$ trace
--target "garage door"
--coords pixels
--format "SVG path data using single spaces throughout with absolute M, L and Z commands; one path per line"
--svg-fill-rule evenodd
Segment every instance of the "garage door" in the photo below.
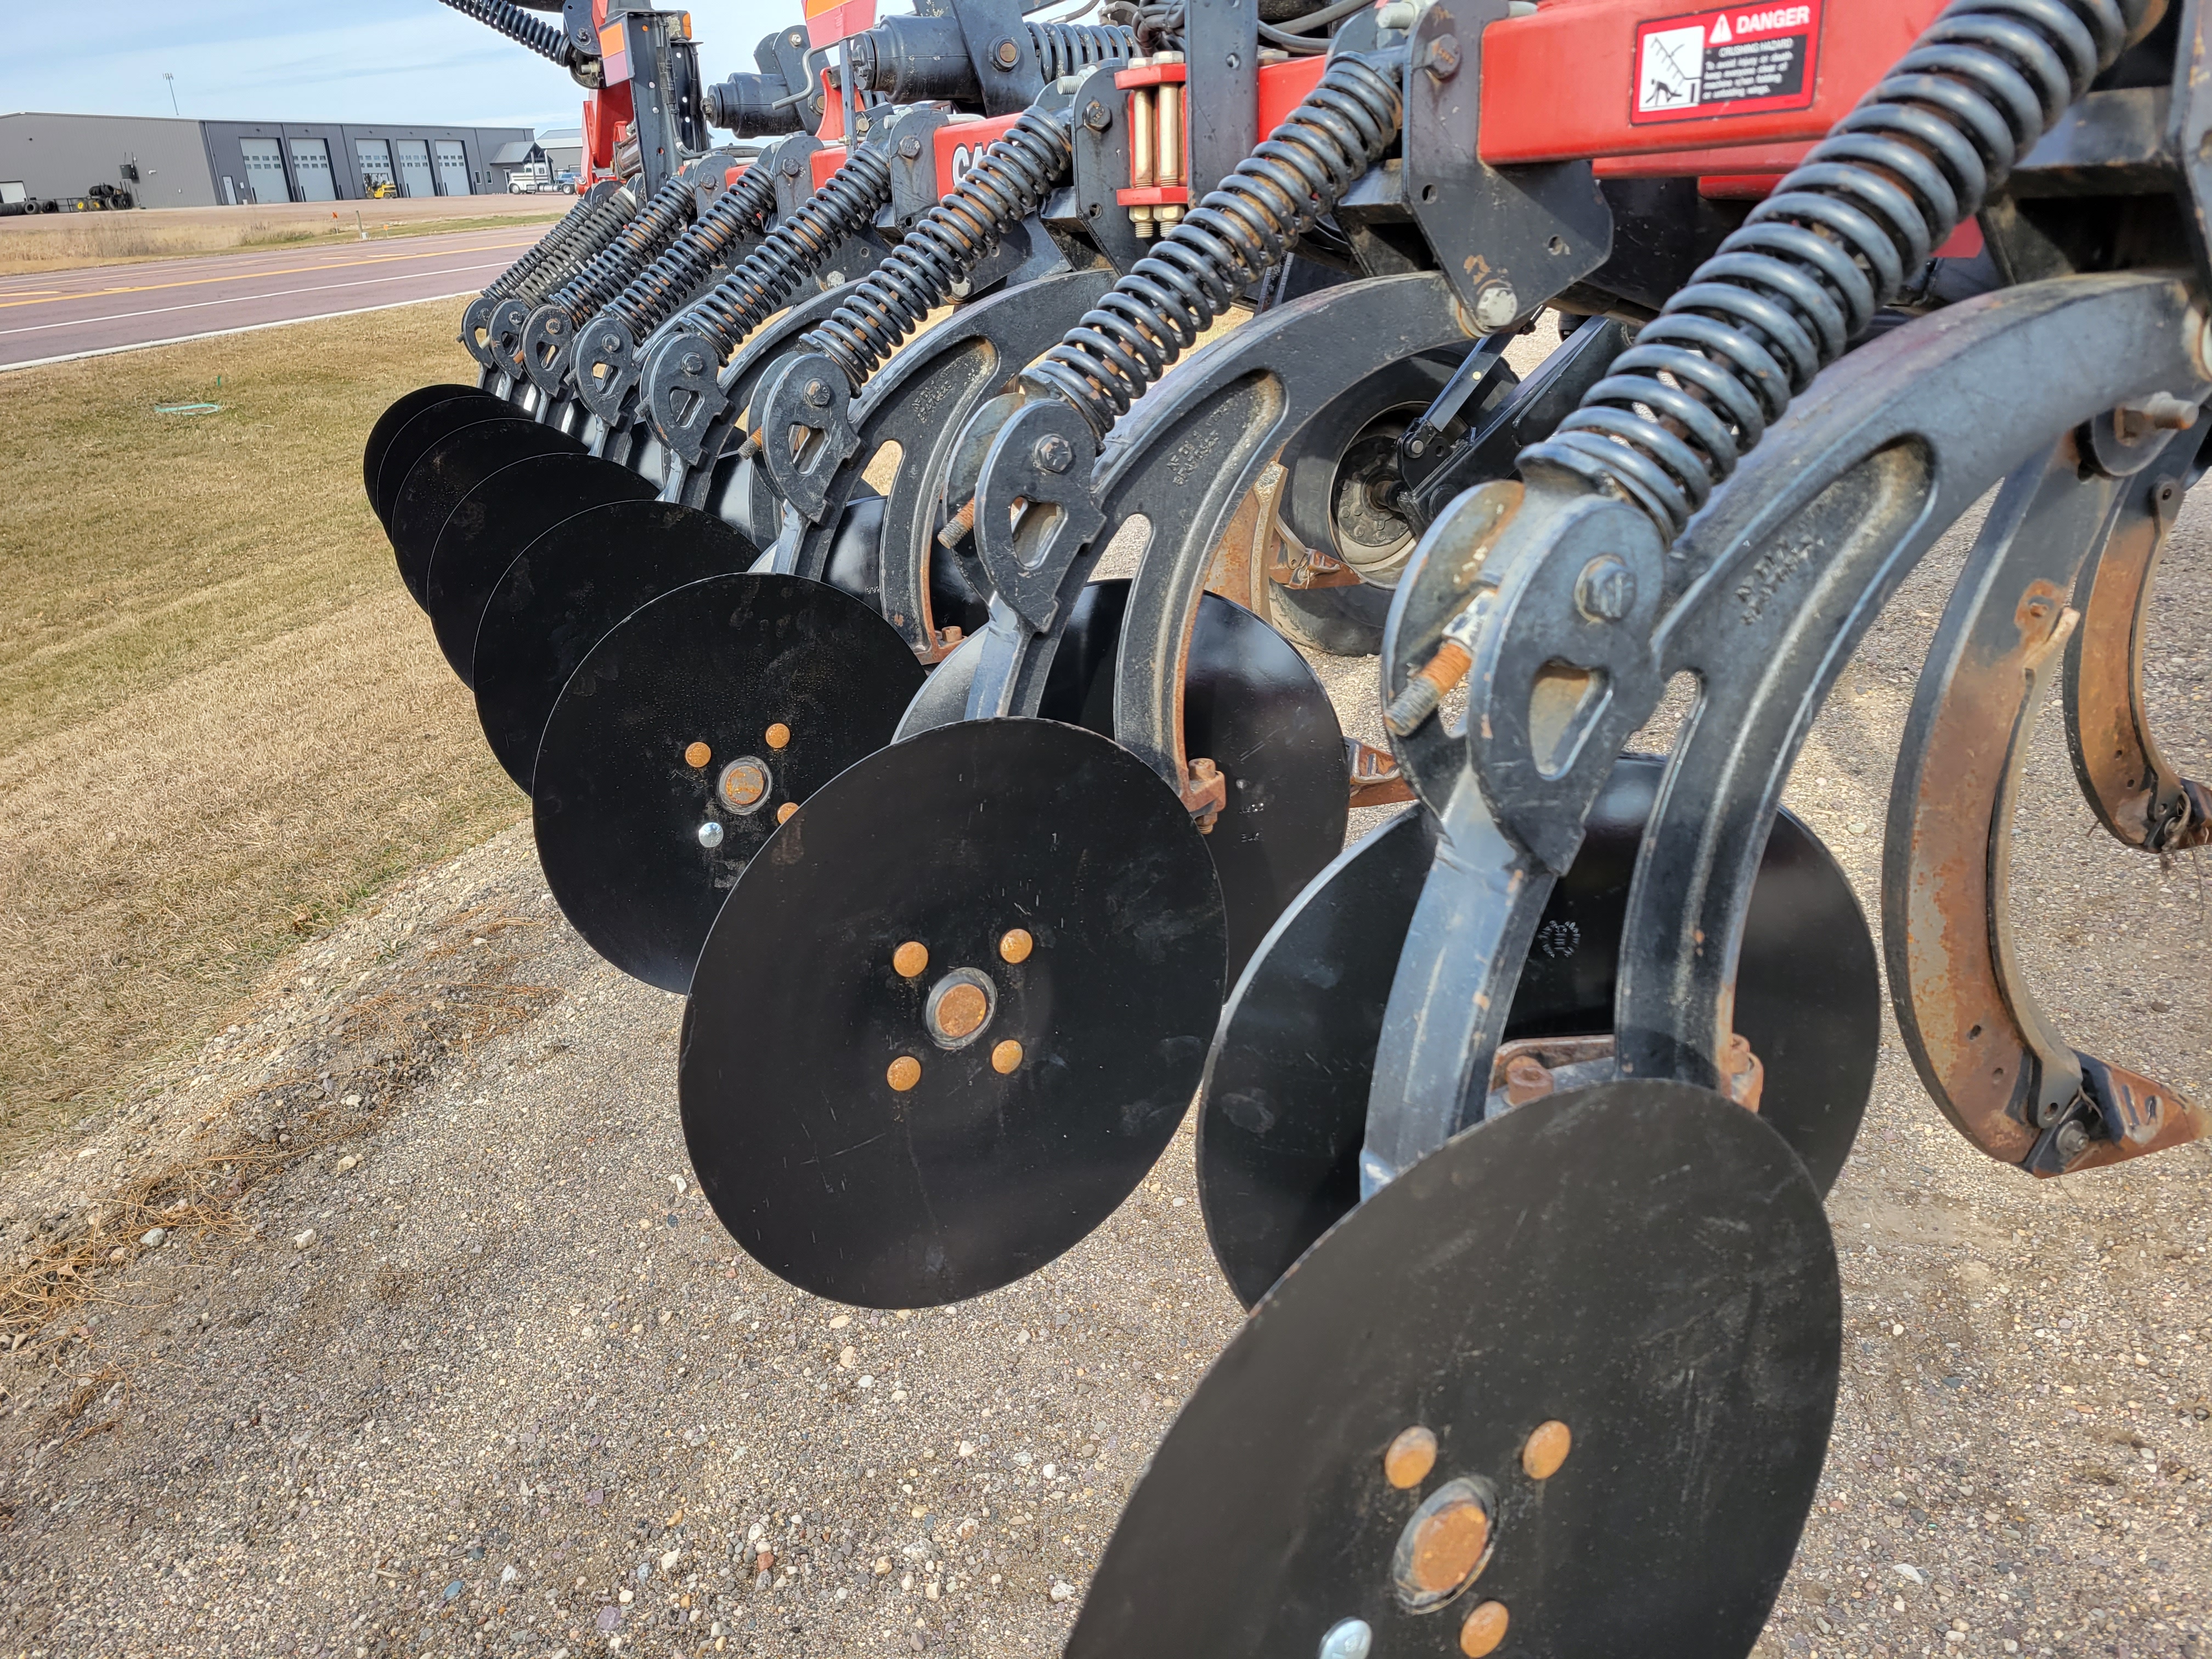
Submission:
M 356 141 L 356 157 L 364 190 L 394 183 L 390 148 L 386 140 L 358 137 Z
M 459 141 L 436 141 L 434 146 L 439 193 L 449 196 L 461 196 L 473 193 L 464 145 Z
M 246 138 L 241 140 L 246 179 L 251 201 L 259 204 L 283 203 L 291 200 L 281 148 L 277 140 L 266 138 Z
M 336 185 L 326 142 L 319 137 L 289 140 L 289 151 L 301 201 L 331 201 L 337 199 Z
M 398 182 L 403 194 L 408 198 L 429 197 L 435 194 L 428 141 L 403 141 L 397 142 Z

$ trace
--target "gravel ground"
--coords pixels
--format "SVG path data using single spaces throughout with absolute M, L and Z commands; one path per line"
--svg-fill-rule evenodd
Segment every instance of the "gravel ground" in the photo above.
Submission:
M 828 1305 L 771 1279 L 736 1252 L 690 1183 L 673 1105 L 678 1002 L 599 965 L 552 911 L 522 828 L 412 881 L 287 963 L 253 1012 L 43 1159 L 20 1166 L 0 1214 L 0 1269 L 66 1255 L 76 1273 L 47 1304 L 0 1304 L 0 1648 L 29 1656 L 309 1654 L 1042 1655 L 1058 1649 L 1131 1480 L 1240 1316 L 1210 1262 L 1194 1199 L 1188 1125 L 1144 1188 L 1095 1236 L 1031 1280 L 961 1307 L 898 1317 Z M 2203 1217 L 2212 1148 L 2198 1146 L 2067 1183 L 2034 1183 L 1972 1152 L 1937 1119 L 1891 1034 L 1859 1148 L 1831 1201 L 1845 1281 L 1844 1371 L 1838 1437 L 1796 1569 L 1759 1652 L 1775 1656 L 2212 1656 L 2212 1271 Z M 2160 868 L 2092 835 L 2055 738 L 2038 753 L 2016 865 L 2039 911 L 2022 923 L 2034 980 L 2076 1042 L 2212 1098 L 2207 1038 L 2205 855 Z M 1888 614 L 1808 748 L 1791 794 L 1873 902 L 1888 760 L 1955 539 Z M 2208 544 L 2196 511 L 2171 558 L 2148 674 L 2176 757 L 2207 777 Z M 1374 737 L 1370 663 L 1328 670 L 1348 726 Z

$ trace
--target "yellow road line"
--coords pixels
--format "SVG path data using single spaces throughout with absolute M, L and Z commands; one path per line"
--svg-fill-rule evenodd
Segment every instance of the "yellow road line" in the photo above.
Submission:
M 256 280 L 288 274 L 310 274 L 359 266 L 450 256 L 456 252 L 491 252 L 511 247 L 527 247 L 538 239 L 521 241 L 493 243 L 478 249 L 459 250 L 441 248 L 371 257 L 309 266 L 264 270 L 165 283 L 92 289 L 63 294 L 49 293 L 44 296 L 0 300 L 0 309 L 70 300 L 87 299 L 229 282 Z

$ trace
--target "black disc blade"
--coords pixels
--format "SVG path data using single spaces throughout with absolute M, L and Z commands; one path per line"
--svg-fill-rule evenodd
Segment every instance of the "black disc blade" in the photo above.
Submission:
M 625 467 L 587 455 L 557 453 L 532 455 L 501 468 L 480 482 L 454 507 L 439 533 L 423 580 L 422 599 L 446 659 L 465 684 L 473 686 L 476 639 L 486 605 L 500 578 L 520 554 L 548 529 L 580 512 L 615 501 L 651 500 L 655 486 Z
M 764 1267 L 814 1294 L 876 1308 L 935 1305 L 983 1293 L 1036 1269 L 1080 1240 L 1132 1192 L 1168 1144 L 1195 1086 L 1220 992 L 1224 924 L 1212 862 L 1175 793 L 1127 751 L 1093 732 L 1023 718 L 958 724 L 927 732 L 870 756 L 817 793 L 754 860 L 719 916 L 698 964 L 679 1079 L 686 1142 L 702 1188 L 731 1234 Z M 958 1000 L 982 1023 L 960 1033 Z
M 777 825 L 779 808 L 803 800 L 857 760 L 885 745 L 926 672 L 897 632 L 861 603 L 826 585 L 789 575 L 730 574 L 693 583 L 653 599 L 602 637 L 570 678 L 545 726 L 532 784 L 538 849 L 549 886 L 564 914 L 599 954 L 623 971 L 671 991 L 686 991 L 702 946 L 728 892 Z
M 535 422 L 514 417 L 483 422 L 460 430 L 430 447 L 415 464 L 393 498 L 387 530 L 402 580 L 420 605 L 424 598 L 424 582 L 436 542 L 452 513 L 474 487 L 495 471 L 526 457 L 559 453 L 582 459 L 580 447 L 570 437 Z
M 519 786 L 528 791 L 544 727 L 565 684 L 591 647 L 624 617 L 661 593 L 706 577 L 744 569 L 759 556 L 750 544 L 720 520 L 680 505 L 641 501 L 609 503 L 572 516 L 544 532 L 502 573 L 484 607 L 473 653 L 474 689 L 480 722 L 496 758 Z
M 1184 715 L 1185 752 L 1216 760 L 1227 781 L 1228 805 L 1206 840 L 1221 883 L 1229 925 L 1229 973 L 1233 980 L 1288 902 L 1342 848 L 1348 811 L 1349 784 L 1342 732 L 1326 690 L 1297 649 L 1249 611 L 1210 592 L 1203 596 L 1188 647 Z M 1090 582 L 1077 598 L 1048 678 L 1040 714 L 1112 735 L 1114 666 L 1131 585 L 1125 578 Z
M 1334 1230 L 1261 1304 L 1191 1396 L 1130 1498 L 1065 1650 L 1070 1659 L 1264 1659 L 1353 1651 L 1383 1659 L 1496 1652 L 1533 1659 L 1741 1659 L 1759 1637 L 1794 1554 L 1822 1467 L 1839 1376 L 1840 1297 L 1835 1254 L 1818 1195 L 1800 1163 L 1756 1117 L 1708 1091 L 1640 1080 L 1541 1101 L 1462 1135 L 1393 1182 Z
M 485 394 L 478 393 L 440 402 L 414 415 L 393 434 L 385 447 L 371 495 L 372 505 L 388 531 L 394 499 L 416 461 L 438 443 L 456 432 L 486 421 L 516 418 L 518 412 L 513 404 Z
M 1233 1290 L 1250 1306 L 1358 1197 L 1358 1152 L 1364 1133 L 1368 1091 L 1396 960 L 1429 867 L 1434 830 L 1418 810 L 1393 821 L 1345 854 L 1294 903 L 1231 995 L 1209 1060 L 1199 1133 L 1200 1194 L 1212 1244 Z M 1760 1114 L 1796 1152 L 1824 1193 L 1839 1175 L 1869 1097 L 1879 1047 L 1880 987 L 1871 934 L 1844 872 L 1812 830 L 1785 811 L 1770 833 L 1740 955 L 1735 1025 L 1765 1068 Z M 1509 1018 L 1507 1038 L 1601 1035 L 1612 1030 L 1614 972 L 1629 880 L 1664 762 L 1651 756 L 1623 757 L 1591 815 L 1583 848 L 1549 902 Z
M 363 446 L 363 487 L 373 505 L 377 500 L 376 485 L 384 455 L 394 435 L 417 415 L 439 404 L 469 397 L 489 398 L 489 394 L 473 387 L 455 384 L 439 384 L 422 386 L 398 398 L 378 418 Z

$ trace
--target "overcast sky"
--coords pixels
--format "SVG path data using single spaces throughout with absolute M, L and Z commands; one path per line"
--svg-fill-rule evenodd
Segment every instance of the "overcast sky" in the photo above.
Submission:
M 431 0 L 0 0 L 0 110 L 169 116 L 173 112 L 165 72 L 173 74 L 177 111 L 197 118 L 563 126 L 579 122 L 582 93 L 563 72 L 487 27 Z M 709 78 L 753 67 L 752 47 L 764 33 L 802 14 L 797 0 L 688 0 Z M 908 9 L 894 0 L 884 10 Z

